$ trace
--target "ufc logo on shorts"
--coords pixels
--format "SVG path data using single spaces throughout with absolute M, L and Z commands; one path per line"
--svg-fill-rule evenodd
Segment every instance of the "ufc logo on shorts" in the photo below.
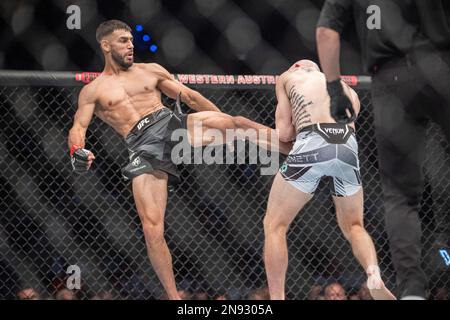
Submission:
M 149 123 L 149 121 L 146 117 L 145 119 L 141 120 L 137 127 L 138 130 L 140 130 L 144 125 Z

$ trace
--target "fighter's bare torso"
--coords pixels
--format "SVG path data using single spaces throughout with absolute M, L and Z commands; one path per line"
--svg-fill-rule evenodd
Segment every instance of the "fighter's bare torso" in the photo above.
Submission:
M 319 71 L 310 69 L 306 70 L 298 68 L 286 72 L 282 75 L 284 82 L 284 87 L 290 101 L 292 109 L 292 121 L 296 131 L 299 132 L 303 127 L 317 123 L 335 123 L 336 121 L 331 117 L 330 110 L 330 99 L 327 93 L 325 75 Z M 358 114 L 360 107 L 357 95 L 351 88 L 344 84 L 344 92 L 349 96 L 356 114 Z M 353 128 L 355 124 L 350 124 Z
M 118 74 L 110 74 L 102 73 L 86 88 L 91 101 L 95 103 L 95 107 L 94 114 L 109 125 L 122 136 L 126 137 L 135 124 L 144 116 L 164 107 L 161 101 L 161 92 L 158 88 L 159 82 L 167 77 L 158 64 L 138 64 L 134 63 L 127 71 L 122 71 Z

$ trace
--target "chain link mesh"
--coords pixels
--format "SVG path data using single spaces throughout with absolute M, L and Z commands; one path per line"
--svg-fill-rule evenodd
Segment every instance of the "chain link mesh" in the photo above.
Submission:
M 0 237 L 0 298 L 14 299 L 18 290 L 31 286 L 49 296 L 66 284 L 68 265 L 78 265 L 81 270 L 82 288 L 78 293 L 83 299 L 99 292 L 111 291 L 116 299 L 157 299 L 164 293 L 147 257 L 144 238 L 129 184 L 121 179 L 120 168 L 127 160 L 126 144 L 108 126 L 95 119 L 88 129 L 86 147 L 97 155 L 92 171 L 82 176 L 72 173 L 66 144 L 67 134 L 72 123 L 79 87 L 0 87 L 1 130 Z M 166 238 L 173 257 L 174 270 L 178 286 L 191 291 L 205 291 L 212 295 L 224 293 L 235 299 L 245 298 L 251 290 L 266 285 L 263 261 L 263 219 L 273 176 L 260 176 L 259 165 L 247 164 L 227 165 L 185 165 L 181 167 L 183 182 L 169 193 L 166 215 Z M 294 221 L 288 234 L 290 262 L 286 282 L 287 298 L 304 300 L 313 284 L 336 279 L 349 291 L 358 289 L 365 279 L 363 270 L 352 256 L 351 249 L 339 231 L 327 186 L 320 184 L 315 197 Z M 439 213 L 448 212 L 448 195 L 450 191 L 450 167 L 448 145 L 437 126 L 430 124 L 427 134 L 426 184 L 420 214 L 423 223 L 424 265 L 431 278 L 431 288 L 449 287 L 448 271 L 438 269 L 433 262 L 439 254 L 432 246 Z M 379 178 L 369 90 L 358 90 L 363 108 L 357 124 L 362 176 L 365 192 L 365 224 L 376 245 L 383 275 L 389 288 L 394 288 L 395 276 L 384 226 L 382 191 Z M 216 88 L 198 90 L 228 114 L 244 116 L 274 128 L 275 95 L 272 89 L 253 90 Z

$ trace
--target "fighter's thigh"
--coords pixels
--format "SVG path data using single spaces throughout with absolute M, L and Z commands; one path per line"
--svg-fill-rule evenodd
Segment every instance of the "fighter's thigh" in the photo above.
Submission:
M 195 146 L 206 145 L 216 142 L 219 144 L 223 144 L 226 138 L 226 129 L 234 129 L 235 126 L 233 117 L 225 113 L 209 111 L 190 114 L 187 119 L 187 125 L 189 140 L 190 144 Z M 232 136 L 232 132 L 230 132 L 230 136 Z
M 168 178 L 167 173 L 157 170 L 150 174 L 143 174 L 133 179 L 132 184 L 133 194 L 139 215 L 142 221 L 148 222 L 155 224 L 162 222 L 163 219 L 167 201 L 167 184 Z
M 338 224 L 341 229 L 345 235 L 349 232 L 350 228 L 355 225 L 363 226 L 363 189 L 361 186 L 360 189 L 354 194 L 350 196 L 340 197 L 333 196 L 333 200 L 335 207 Z
M 188 129 L 190 132 L 195 128 L 203 128 L 203 130 L 212 129 L 224 130 L 229 129 L 233 129 L 235 126 L 234 117 L 225 113 L 220 112 L 208 111 L 199 112 L 195 113 L 189 115 L 187 121 Z
M 282 177 L 280 173 L 277 174 L 272 185 L 268 201 L 268 205 L 265 219 L 265 223 L 269 222 L 278 225 L 289 225 L 304 206 L 313 196 L 312 194 L 302 192 L 293 186 Z

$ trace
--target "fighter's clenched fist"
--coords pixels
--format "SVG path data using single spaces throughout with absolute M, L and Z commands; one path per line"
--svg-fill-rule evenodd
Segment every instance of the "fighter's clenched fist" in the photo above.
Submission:
M 95 158 L 94 154 L 90 151 L 81 147 L 81 146 L 77 145 L 73 145 L 71 148 L 70 152 L 71 162 L 73 170 L 73 171 L 81 173 L 87 171 L 91 167 L 92 163 Z

